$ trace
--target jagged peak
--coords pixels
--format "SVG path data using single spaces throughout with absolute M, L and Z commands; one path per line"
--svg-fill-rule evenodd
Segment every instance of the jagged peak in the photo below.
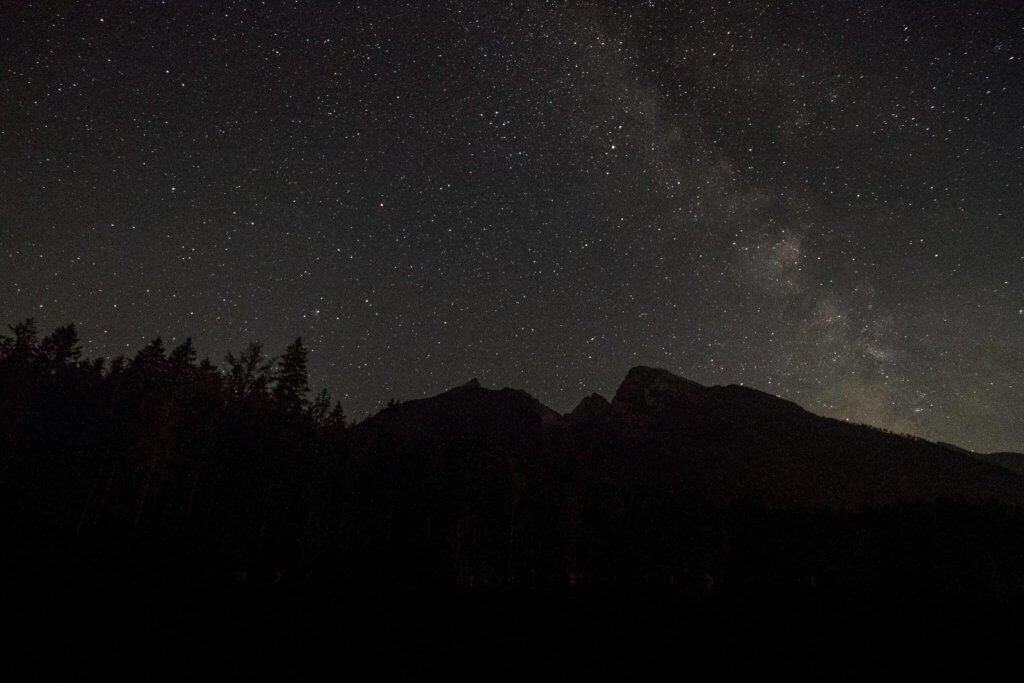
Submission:
M 469 391 L 484 389 L 479 381 L 475 376 L 469 380 L 461 384 L 453 386 L 449 389 L 443 392 L 439 395 L 444 395 Z
M 691 396 L 704 389 L 702 385 L 678 376 L 664 369 L 645 366 L 637 366 L 630 369 L 618 388 L 611 404 L 614 408 L 621 409 L 632 407 L 655 407 L 669 399 Z
M 632 367 L 627 373 L 624 382 L 635 381 L 658 381 L 679 384 L 698 388 L 703 386 L 697 383 L 679 376 L 663 368 L 641 365 Z
M 556 412 L 525 391 L 508 387 L 497 389 L 483 387 L 476 377 L 466 382 L 434 396 L 415 399 L 402 403 L 399 411 L 383 411 L 366 421 L 364 425 L 398 424 L 403 428 L 427 438 L 440 433 L 453 433 L 463 430 L 479 429 L 484 424 L 488 430 L 501 431 L 494 425 L 505 422 L 512 428 L 520 428 L 531 414 L 545 425 L 559 425 L 562 417 Z

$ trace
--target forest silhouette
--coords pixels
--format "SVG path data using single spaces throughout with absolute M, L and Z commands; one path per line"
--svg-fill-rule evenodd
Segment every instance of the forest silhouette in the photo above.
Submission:
M 255 342 L 218 365 L 198 357 L 190 339 L 168 351 L 159 337 L 128 358 L 84 360 L 75 327 L 63 325 L 43 337 L 29 318 L 0 339 L 0 487 L 4 554 L 3 599 L 23 657 L 61 672 L 133 671 L 145 676 L 351 671 L 366 666 L 401 677 L 477 669 L 501 661 L 509 678 L 563 670 L 595 677 L 705 670 L 725 676 L 784 662 L 791 674 L 861 676 L 886 662 L 916 671 L 969 670 L 981 652 L 1008 654 L 1024 584 L 1024 477 L 955 448 L 813 415 L 796 405 L 745 387 L 705 387 L 653 368 L 632 368 L 611 402 L 595 394 L 562 416 L 519 389 L 486 390 L 474 380 L 429 399 L 395 402 L 355 425 L 325 391 L 310 397 L 306 348 L 299 338 L 274 358 Z

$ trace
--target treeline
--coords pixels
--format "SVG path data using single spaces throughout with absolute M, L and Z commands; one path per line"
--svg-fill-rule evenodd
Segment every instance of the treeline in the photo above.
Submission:
M 168 351 L 158 338 L 129 359 L 85 360 L 73 325 L 42 336 L 29 319 L 0 339 L 0 477 L 4 546 L 28 574 L 41 562 L 64 564 L 71 573 L 89 556 L 101 562 L 145 561 L 148 572 L 186 571 L 232 583 L 267 585 L 317 576 L 326 581 L 369 582 L 461 589 L 654 586 L 698 595 L 723 591 L 961 591 L 989 595 L 1018 594 L 1024 589 L 1024 519 L 1016 506 L 948 501 L 916 502 L 859 511 L 769 507 L 756 501 L 713 502 L 696 496 L 671 472 L 704 444 L 731 438 L 718 421 L 688 435 L 679 452 L 659 445 L 657 430 L 635 440 L 632 423 L 609 414 L 580 423 L 546 424 L 536 413 L 536 401 L 520 391 L 488 392 L 475 386 L 454 390 L 439 400 L 393 404 L 365 423 L 347 428 L 344 412 L 324 392 L 310 400 L 305 347 L 298 339 L 274 360 L 254 343 L 219 366 L 198 357 L 190 340 Z
M 332 404 L 326 390 L 309 399 L 306 346 L 297 338 L 278 359 L 268 357 L 258 342 L 226 356 L 223 368 L 198 357 L 190 338 L 169 351 L 158 337 L 129 358 L 85 360 L 73 324 L 41 337 L 33 319 L 27 319 L 0 338 L 0 446 L 4 502 L 21 535 L 63 533 L 113 544 L 165 544 L 215 556 L 239 567 L 270 563 L 269 557 L 307 558 L 324 540 L 323 520 L 328 459 L 337 463 L 344 450 L 345 415 L 339 402 Z
M 55 678 L 224 678 L 338 674 L 419 679 L 429 670 L 456 678 L 505 666 L 510 678 L 577 677 L 625 679 L 678 677 L 681 672 L 719 671 L 724 679 L 761 675 L 768 661 L 790 676 L 867 678 L 880 670 L 975 675 L 975 666 L 1019 651 L 1019 602 L 1024 592 L 1024 515 L 1013 505 L 931 499 L 854 511 L 703 499 L 689 481 L 737 449 L 739 468 L 824 437 L 834 464 L 865 452 L 843 449 L 858 440 L 901 462 L 913 463 L 916 443 L 829 421 L 817 432 L 809 419 L 775 411 L 732 414 L 740 405 L 729 400 L 702 416 L 634 419 L 607 414 L 560 422 L 541 419 L 536 401 L 521 391 L 487 391 L 472 383 L 429 400 L 394 404 L 354 427 L 325 393 L 309 398 L 305 347 L 298 339 L 274 360 L 256 343 L 216 364 L 197 356 L 190 340 L 170 350 L 156 339 L 128 359 L 84 360 L 74 326 L 61 327 L 42 337 L 30 319 L 0 338 L 0 605 L 17 634 L 8 644 L 24 672 L 52 671 Z M 880 668 L 886 660 L 903 661 L 903 669 Z M 808 492 L 835 485 L 822 478 Z M 712 477 L 714 491 L 729 485 Z

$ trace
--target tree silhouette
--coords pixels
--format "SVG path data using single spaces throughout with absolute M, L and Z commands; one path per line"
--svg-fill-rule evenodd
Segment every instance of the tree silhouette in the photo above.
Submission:
M 172 351 L 168 358 L 171 371 L 176 375 L 182 376 L 190 369 L 194 366 L 197 356 L 191 337 L 187 337 L 186 340 Z
M 347 418 L 341 404 L 338 400 L 331 409 L 326 421 L 327 426 L 336 429 L 343 430 L 347 425 Z
M 226 354 L 225 359 L 229 367 L 226 379 L 228 391 L 232 397 L 238 400 L 245 400 L 264 397 L 270 380 L 273 367 L 273 360 L 265 357 L 260 343 L 252 342 L 236 357 L 231 351 Z
M 152 379 L 165 375 L 169 368 L 164 345 L 161 337 L 157 337 L 139 351 L 129 365 L 129 369 L 139 375 Z
M 331 402 L 329 392 L 325 389 L 321 389 L 314 400 L 310 403 L 308 411 L 310 418 L 317 424 L 324 424 L 331 410 Z
M 307 351 L 298 338 L 275 363 L 253 342 L 219 369 L 208 358 L 198 362 L 190 338 L 167 354 L 158 337 L 128 361 L 82 361 L 74 326 L 61 327 L 40 340 L 34 321 L 28 319 L 0 338 L 0 514 L 5 570 L 13 565 L 21 574 L 14 591 L 52 596 L 55 577 L 86 592 L 101 583 L 124 585 L 129 602 L 141 576 L 169 578 L 171 600 L 204 584 L 218 590 L 239 580 L 271 590 L 318 580 L 406 595 L 409 589 L 544 591 L 670 589 L 711 601 L 721 590 L 739 594 L 818 595 L 817 591 L 898 599 L 909 591 L 1024 597 L 1024 508 L 1008 502 L 1022 490 L 1017 475 L 965 460 L 954 469 L 955 489 L 936 486 L 952 462 L 936 445 L 750 401 L 749 395 L 732 391 L 664 413 L 643 413 L 645 423 L 610 410 L 577 422 L 545 424 L 532 397 L 514 390 L 489 391 L 473 385 L 386 409 L 349 429 L 343 408 L 324 389 L 308 402 Z M 857 461 L 888 478 L 882 492 L 901 488 L 900 496 L 854 508 L 823 505 L 812 497 L 830 482 L 804 483 L 801 472 L 823 458 L 842 481 L 874 485 L 843 470 L 844 462 Z M 713 496 L 734 484 L 722 478 L 701 485 L 701 462 L 717 467 L 771 461 L 790 463 L 766 491 L 795 490 L 798 497 L 766 504 L 737 486 L 727 498 Z M 975 485 L 979 496 L 944 499 Z M 886 467 L 887 458 L 900 460 L 900 468 Z M 844 492 L 827 488 L 831 501 Z
M 299 415 L 303 410 L 307 402 L 306 395 L 309 390 L 307 370 L 307 362 L 308 352 L 300 337 L 286 348 L 278 363 L 277 369 L 274 376 L 275 384 L 273 395 L 276 403 L 287 415 Z
M 0 357 L 9 358 L 16 362 L 31 362 L 37 353 L 38 339 L 38 332 L 36 323 L 34 318 L 30 317 L 24 321 L 9 327 L 14 336 L 0 335 Z
M 56 328 L 54 332 L 44 338 L 39 346 L 41 354 L 53 365 L 62 365 L 76 361 L 81 357 L 81 348 L 79 344 L 79 338 L 74 323 Z

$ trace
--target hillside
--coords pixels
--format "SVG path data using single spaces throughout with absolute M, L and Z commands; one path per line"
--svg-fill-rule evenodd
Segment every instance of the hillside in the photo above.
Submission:
M 721 672 L 756 670 L 759 657 L 805 663 L 808 651 L 794 642 L 821 642 L 820 623 L 831 623 L 820 661 L 851 638 L 881 652 L 920 647 L 935 668 L 935 642 L 952 638 L 1015 643 L 1017 602 L 1024 597 L 1024 477 L 966 451 L 814 415 L 791 402 L 741 386 L 703 386 L 654 367 L 630 369 L 610 401 L 593 394 L 562 416 L 520 389 L 488 389 L 473 380 L 430 398 L 398 402 L 353 426 L 327 396 L 307 397 L 304 348 L 298 339 L 272 364 L 257 343 L 228 358 L 225 370 L 197 358 L 189 340 L 168 352 L 158 338 L 129 359 L 82 361 L 72 326 L 40 339 L 28 322 L 0 341 L 0 541 L 6 553 L 0 584 L 5 612 L 21 623 L 20 650 L 38 670 L 57 666 L 59 677 L 132 662 L 139 672 L 208 678 L 202 660 L 221 677 L 307 672 L 320 666 L 325 652 L 339 652 L 334 669 L 351 673 L 365 664 L 416 679 L 426 670 L 463 670 L 469 654 L 485 660 L 501 657 L 532 675 L 586 671 L 598 679 L 607 673 L 592 648 L 644 653 L 644 667 L 663 674 L 713 665 Z M 210 653 L 227 646 L 246 657 L 182 659 L 175 644 L 188 641 Z M 966 621 L 956 633 L 936 627 L 954 607 Z M 1000 615 L 985 632 L 975 626 L 993 614 Z M 899 623 L 916 623 L 910 641 Z M 706 652 L 729 653 L 709 663 Z
M 385 410 L 351 430 L 352 443 L 364 451 L 385 442 L 411 454 L 466 448 L 513 462 L 525 452 L 540 449 L 571 459 L 580 472 L 611 471 L 622 481 L 644 478 L 644 485 L 723 502 L 754 498 L 776 507 L 819 507 L 847 509 L 944 498 L 1024 504 L 1024 479 L 994 460 L 984 463 L 968 454 L 922 440 L 814 415 L 790 402 L 756 390 L 735 385 L 706 387 L 659 369 L 638 367 L 629 371 L 610 402 L 597 395 L 587 397 L 570 413 L 561 417 L 524 392 L 510 389 L 488 390 L 474 381 L 431 398 L 412 401 Z

